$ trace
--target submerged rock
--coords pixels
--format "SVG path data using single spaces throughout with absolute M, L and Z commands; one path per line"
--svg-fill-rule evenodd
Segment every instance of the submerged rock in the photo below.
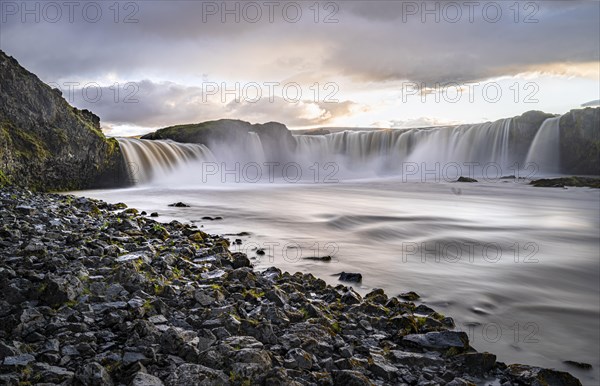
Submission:
M 170 204 L 167 206 L 174 207 L 189 207 L 191 206 L 182 202 L 175 202 L 177 203 Z
M 362 280 L 362 274 L 358 273 L 351 273 L 341 272 L 339 275 L 339 280 L 342 281 L 353 282 L 360 283 Z
M 461 176 L 457 179 L 456 183 L 457 182 L 461 182 L 472 183 L 477 182 L 479 181 L 473 178 Z

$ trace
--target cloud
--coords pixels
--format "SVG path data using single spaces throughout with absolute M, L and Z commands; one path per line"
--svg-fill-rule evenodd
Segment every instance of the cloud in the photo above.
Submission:
M 61 19 L 58 23 L 23 23 L 13 15 L 3 24 L 1 46 L 47 81 L 78 75 L 95 79 L 108 72 L 115 72 L 129 78 L 147 77 L 155 80 L 167 72 L 173 78 L 208 74 L 214 77 L 278 81 L 301 73 L 337 74 L 362 82 L 382 82 L 401 79 L 427 83 L 476 81 L 528 71 L 533 67 L 557 63 L 571 64 L 597 62 L 600 58 L 598 43 L 599 3 L 573 1 L 531 2 L 535 8 L 521 9 L 515 16 L 513 3 L 493 2 L 501 6 L 501 18 L 496 22 L 485 21 L 483 1 L 474 11 L 472 22 L 465 6 L 457 23 L 448 22 L 448 11 L 443 12 L 443 2 L 411 2 L 420 6 L 418 13 L 407 16 L 406 2 L 356 2 L 340 2 L 337 9 L 321 9 L 318 23 L 314 22 L 314 13 L 307 4 L 302 4 L 302 19 L 296 23 L 287 22 L 282 16 L 283 2 L 274 13 L 271 23 L 265 8 L 259 22 L 234 21 L 234 16 L 226 16 L 228 23 L 221 23 L 223 9 L 207 17 L 206 2 L 178 2 L 178 7 L 168 7 L 161 2 L 137 2 L 136 23 L 114 23 L 112 10 L 104 9 L 103 18 L 97 23 L 86 22 L 79 15 L 73 24 Z M 440 7 L 438 23 L 424 12 L 436 4 Z M 322 22 L 333 10 L 336 23 Z M 537 23 L 525 23 L 525 17 L 529 17 Z M 120 19 L 128 13 L 121 9 Z M 214 2 L 220 9 L 222 2 Z
M 135 128 L 151 127 L 156 128 L 185 123 L 190 123 L 222 118 L 241 119 L 253 122 L 278 121 L 292 127 L 325 124 L 342 116 L 346 116 L 365 109 L 358 104 L 349 100 L 333 103 L 318 101 L 285 99 L 280 96 L 255 98 L 249 94 L 237 99 L 232 95 L 228 103 L 221 103 L 222 93 L 214 94 L 200 87 L 179 85 L 173 82 L 154 82 L 149 79 L 136 82 L 129 82 L 117 85 L 101 86 L 94 83 L 84 84 L 72 90 L 63 90 L 63 96 L 78 108 L 88 109 L 99 115 L 107 133 L 113 135 L 119 132 L 114 126 L 128 126 L 128 134 L 135 133 Z
M 438 126 L 451 126 L 456 125 L 462 122 L 444 120 L 435 118 L 425 117 L 420 117 L 416 118 L 404 120 L 393 120 L 389 121 L 389 128 L 399 129 L 402 128 L 420 128 Z
M 293 126 L 330 123 L 337 117 L 366 109 L 364 95 L 403 81 L 425 83 L 425 87 L 434 87 L 435 83 L 469 83 L 526 73 L 550 74 L 562 77 L 584 77 L 598 82 L 600 3 L 583 1 L 552 1 L 519 3 L 519 14 L 515 16 L 513 2 L 481 2 L 470 21 L 468 9 L 462 9 L 462 17 L 455 23 L 448 21 L 448 14 L 437 12 L 442 18 L 437 22 L 422 12 L 434 6 L 446 7 L 445 2 L 420 2 L 360 1 L 345 2 L 319 3 L 319 13 L 315 15 L 314 2 L 300 2 L 303 16 L 296 23 L 283 16 L 283 9 L 294 2 L 278 2 L 271 21 L 263 5 L 261 20 L 248 22 L 249 11 L 238 10 L 239 22 L 226 15 L 227 22 L 222 22 L 223 8 L 215 14 L 207 13 L 207 5 L 248 7 L 245 2 L 199 2 L 181 1 L 174 7 L 161 1 L 119 2 L 119 14 L 108 8 L 113 2 L 95 2 L 103 7 L 101 20 L 92 24 L 82 17 L 82 4 L 77 8 L 72 23 L 65 16 L 58 22 L 21 22 L 21 15 L 2 14 L 0 47 L 46 82 L 96 82 L 107 86 L 109 79 L 139 82 L 139 103 L 112 103 L 108 97 L 94 103 L 78 100 L 75 104 L 91 109 L 110 124 L 153 127 L 227 117 L 261 121 L 278 120 Z M 339 88 L 338 98 L 344 102 L 331 105 L 303 100 L 295 105 L 279 100 L 269 103 L 231 105 L 227 103 L 204 102 L 200 84 L 205 80 L 219 82 L 299 82 L 305 89 L 316 83 L 336 82 Z M 484 17 L 483 8 L 487 3 L 501 5 L 502 18 L 492 23 Z M 417 14 L 407 14 L 407 3 L 417 4 L 420 8 Z M 525 17 L 531 17 L 537 23 L 525 23 Z M 123 22 L 130 16 L 136 21 L 132 23 Z M 324 23 L 327 18 L 337 22 Z
M 595 100 L 593 101 L 592 101 L 582 104 L 581 107 L 596 107 L 600 106 L 600 100 Z

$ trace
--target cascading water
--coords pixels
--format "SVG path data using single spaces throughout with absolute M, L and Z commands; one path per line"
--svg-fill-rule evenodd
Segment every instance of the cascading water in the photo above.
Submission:
M 528 137 L 512 132 L 518 130 L 518 124 L 510 118 L 480 124 L 397 130 L 345 131 L 322 135 L 296 135 L 292 137 L 296 146 L 278 153 L 277 159 L 271 159 L 273 152 L 265 148 L 267 143 L 273 146 L 273 138 L 263 133 L 251 132 L 225 140 L 209 139 L 207 145 L 177 143 L 172 141 L 124 139 L 119 140 L 133 176 L 140 182 L 156 181 L 159 176 L 166 183 L 205 183 L 210 180 L 218 182 L 258 182 L 274 178 L 286 178 L 286 173 L 300 174 L 304 182 L 321 173 L 335 170 L 336 178 L 368 178 L 380 176 L 408 175 L 410 170 L 419 169 L 421 173 L 438 174 L 445 180 L 452 180 L 460 176 L 475 176 L 480 175 L 495 178 L 515 173 L 516 164 L 536 163 L 544 173 L 555 173 L 559 171 L 559 118 L 550 118 L 542 124 L 534 138 L 531 129 Z M 266 164 L 277 164 L 279 169 L 272 169 Z M 252 178 L 243 174 L 252 169 Z M 287 164 L 294 164 L 294 168 L 285 169 Z M 521 143 L 516 144 L 517 137 Z
M 502 171 L 508 171 L 516 159 L 510 158 L 509 141 L 512 118 L 480 124 L 420 129 L 367 131 L 359 132 L 347 131 L 320 136 L 296 136 L 297 146 L 296 156 L 307 157 L 318 162 L 335 161 L 350 169 L 361 168 L 382 173 L 396 174 L 402 171 L 403 163 L 411 163 L 424 164 L 429 171 L 451 163 L 459 164 L 463 168 L 465 163 L 477 163 L 482 166 L 493 163 Z
M 168 140 L 162 141 L 145 140 L 128 138 L 118 138 L 119 143 L 122 150 L 129 169 L 131 179 L 137 183 L 146 183 L 158 178 L 166 177 L 176 169 L 196 160 L 205 161 L 214 161 L 214 157 L 209 149 L 204 145 L 185 143 L 180 143 Z
M 540 172 L 547 174 L 556 173 L 560 173 L 560 126 L 559 128 L 560 117 L 554 117 L 545 120 L 539 129 L 531 145 L 527 158 L 526 163 L 531 164 L 536 164 Z

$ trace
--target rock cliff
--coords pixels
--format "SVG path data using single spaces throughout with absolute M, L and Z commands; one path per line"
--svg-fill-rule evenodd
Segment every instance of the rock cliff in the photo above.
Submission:
M 69 190 L 118 186 L 126 185 L 127 176 L 126 165 L 116 140 L 106 138 L 100 129 L 100 118 L 87 110 L 79 110 L 68 104 L 59 91 L 50 87 L 20 65 L 17 61 L 0 50 L 0 185 L 12 185 L 26 187 L 35 190 Z

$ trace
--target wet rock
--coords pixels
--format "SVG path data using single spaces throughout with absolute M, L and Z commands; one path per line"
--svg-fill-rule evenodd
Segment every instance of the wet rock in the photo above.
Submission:
M 456 182 L 463 182 L 470 183 L 479 182 L 476 179 L 468 177 L 460 176 L 457 180 Z
M 308 260 L 312 260 L 328 262 L 332 260 L 332 257 L 328 255 L 324 256 L 317 256 L 305 257 L 302 259 Z
M 361 303 L 362 299 L 361 299 L 360 295 L 353 290 L 348 290 L 342 295 L 341 299 L 342 303 L 349 305 L 357 304 Z
M 592 368 L 592 365 L 588 363 L 572 361 L 571 360 L 567 360 L 562 363 L 564 363 L 570 366 L 572 366 L 581 369 L 588 370 Z
M 443 331 L 441 332 L 431 332 L 424 334 L 412 334 L 406 335 L 403 339 L 403 341 L 412 345 L 429 349 L 445 351 L 450 349 L 454 349 L 458 352 L 468 349 L 468 337 L 465 332 L 451 331 Z
M 550 385 L 573 386 L 580 386 L 581 382 L 570 374 L 566 372 L 549 369 L 545 369 L 537 367 L 518 364 L 508 365 L 508 371 L 515 381 L 518 379 L 532 385 Z
M 174 207 L 189 207 L 191 206 L 182 202 L 175 202 L 177 203 L 170 204 L 167 206 Z
M 362 275 L 359 273 L 351 273 L 341 272 L 339 275 L 339 279 L 340 281 L 353 282 L 360 283 L 362 280 Z
M 416 292 L 410 291 L 408 292 L 406 292 L 399 295 L 397 296 L 399 297 L 406 300 L 410 301 L 414 301 L 419 299 L 420 297 Z
M 234 269 L 245 267 L 250 267 L 251 265 L 250 261 L 244 253 L 233 253 L 232 256 L 232 265 Z

